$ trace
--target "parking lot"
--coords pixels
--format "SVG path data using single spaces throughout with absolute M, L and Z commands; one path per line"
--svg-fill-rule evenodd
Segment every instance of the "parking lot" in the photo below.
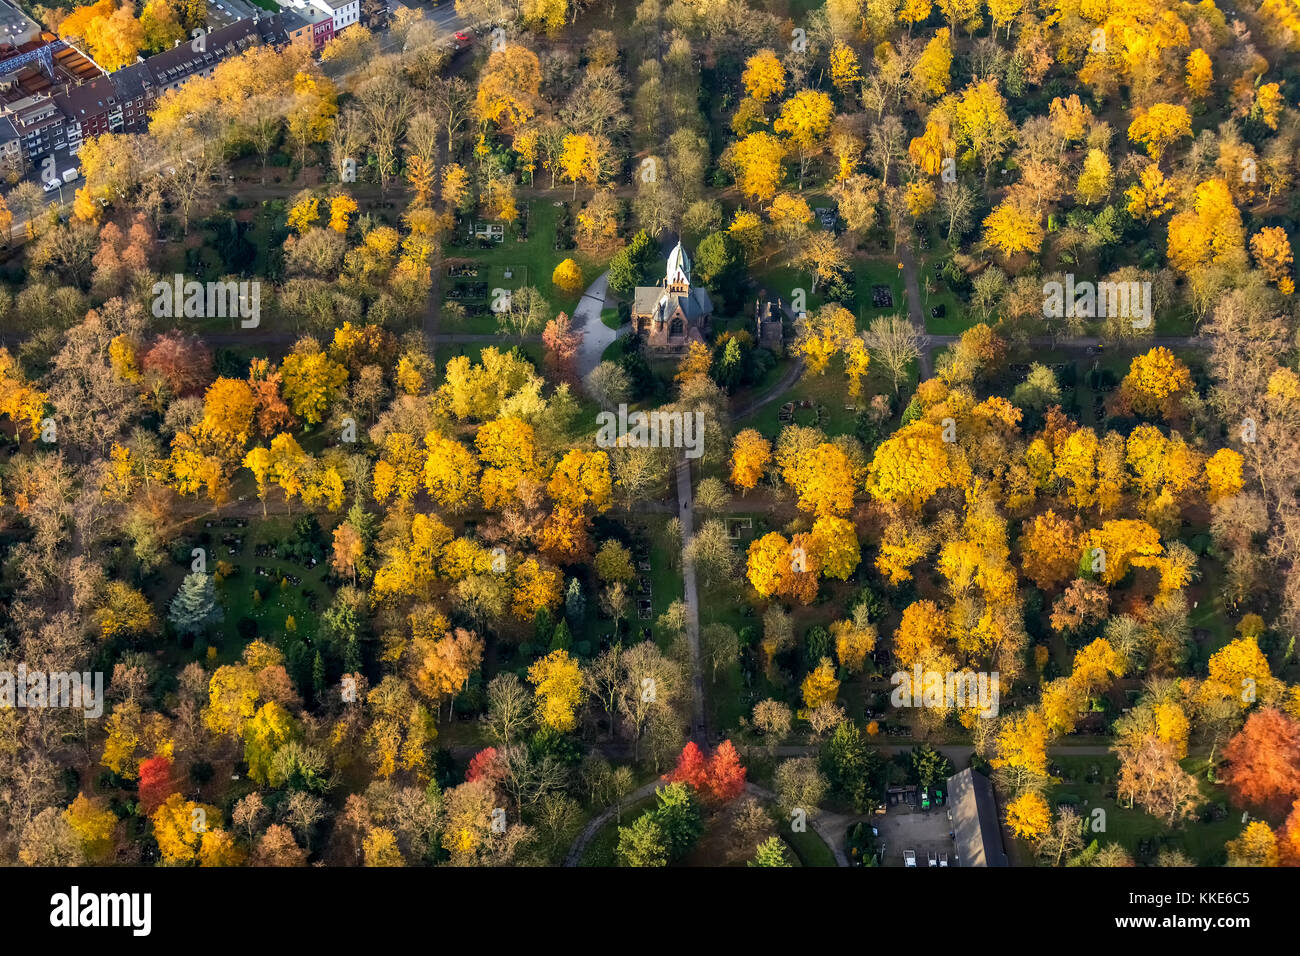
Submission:
M 890 867 L 903 867 L 903 852 L 910 849 L 916 852 L 918 867 L 928 867 L 927 856 L 929 852 L 948 854 L 949 866 L 956 866 L 956 854 L 946 807 L 933 808 L 928 811 L 917 810 L 900 803 L 889 808 L 887 814 L 874 816 L 870 822 L 879 829 L 879 840 L 885 843 L 884 865 Z

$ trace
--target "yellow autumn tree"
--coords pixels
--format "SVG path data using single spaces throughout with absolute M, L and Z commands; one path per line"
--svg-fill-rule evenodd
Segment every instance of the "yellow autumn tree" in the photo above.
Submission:
M 204 839 L 209 832 L 221 828 L 222 813 L 217 807 L 185 799 L 180 793 L 171 795 L 152 815 L 153 831 L 164 865 L 193 865 L 198 862 Z
M 850 90 L 854 84 L 861 82 L 862 78 L 858 57 L 851 47 L 841 42 L 836 42 L 832 49 L 829 59 L 830 63 L 832 84 L 842 92 Z
M 766 132 L 760 131 L 749 134 L 730 149 L 730 159 L 742 194 L 750 198 L 765 202 L 773 198 L 782 178 L 782 162 L 786 154 L 786 148 L 781 139 Z
M 558 263 L 552 273 L 552 283 L 562 291 L 570 295 L 575 295 L 584 288 L 584 279 L 581 268 L 573 258 L 567 258 Z
M 348 377 L 347 369 L 329 358 L 327 354 L 317 349 L 296 350 L 286 356 L 281 366 L 282 394 L 295 414 L 309 424 L 318 424 L 323 420 L 330 406 L 340 393 Z
M 1234 204 L 1230 188 L 1223 179 L 1210 179 L 1199 184 L 1194 191 L 1192 209 L 1178 213 L 1170 221 L 1167 245 L 1167 255 L 1171 264 L 1180 271 L 1194 279 L 1209 265 L 1244 266 L 1244 234 L 1241 214 Z
M 1135 410 L 1144 414 L 1169 416 L 1173 411 L 1178 398 L 1192 387 L 1190 370 L 1165 346 L 1156 346 L 1147 352 L 1134 358 L 1131 363 L 1129 371 L 1121 383 L 1121 394 Z
M 764 102 L 782 94 L 785 88 L 785 69 L 773 50 L 764 48 L 751 55 L 746 62 L 742 77 L 742 82 L 748 95 L 759 102 Z
M 1142 169 L 1137 182 L 1126 190 L 1127 210 L 1131 215 L 1140 220 L 1146 222 L 1156 219 L 1173 208 L 1174 185 L 1166 180 L 1163 173 L 1154 162 Z
M 1219 450 L 1207 459 L 1205 465 L 1205 477 L 1207 489 L 1207 499 L 1211 504 L 1234 496 L 1240 492 L 1244 485 L 1242 456 L 1234 450 L 1225 448 Z
M 925 421 L 916 421 L 902 428 L 878 446 L 869 466 L 866 487 L 867 492 L 879 500 L 906 505 L 917 511 L 939 491 L 957 482 L 950 463 L 948 449 L 939 426 Z
M 1158 163 L 1167 148 L 1181 139 L 1190 137 L 1192 133 L 1190 115 L 1185 107 L 1176 104 L 1158 103 L 1148 108 L 1139 107 L 1128 129 L 1128 140 L 1143 146 L 1154 161 Z
M 1030 206 L 1020 194 L 1013 194 L 1002 201 L 983 221 L 985 241 L 1008 256 L 1024 252 L 1037 253 L 1041 248 L 1044 233 L 1041 214 Z
M 1198 48 L 1188 54 L 1185 66 L 1185 83 L 1190 96 L 1194 99 L 1203 99 L 1209 94 L 1213 79 L 1213 71 L 1211 59 L 1204 49 Z
M 1258 266 L 1278 288 L 1284 295 L 1291 296 L 1295 290 L 1295 283 L 1292 277 L 1293 265 L 1292 250 L 1285 229 L 1279 226 L 1264 227 L 1250 239 L 1250 250 Z
M 340 194 L 331 199 L 329 228 L 341 234 L 346 234 L 348 229 L 350 216 L 357 212 L 358 207 L 356 201 L 349 196 Z
M 823 705 L 833 704 L 837 696 L 840 683 L 835 677 L 833 662 L 828 657 L 822 657 L 815 668 L 807 674 L 801 686 L 801 692 L 806 707 L 811 710 Z
M 561 732 L 568 732 L 576 726 L 576 711 L 586 696 L 581 665 L 563 649 L 558 649 L 532 664 L 527 673 L 528 680 L 534 687 L 538 717 L 543 726 Z
M 475 104 L 479 119 L 485 123 L 493 123 L 504 129 L 513 129 L 524 124 L 535 115 L 541 82 L 540 62 L 536 54 L 519 42 L 506 44 L 492 51 L 481 74 L 476 93 Z
M 1015 836 L 1035 842 L 1048 833 L 1051 827 L 1051 811 L 1044 797 L 1036 791 L 1025 791 L 1006 805 L 1006 824 Z
M 562 598 L 563 575 L 557 569 L 541 564 L 536 558 L 529 558 L 515 569 L 513 575 L 512 612 L 520 620 L 531 621 L 540 610 L 555 610 Z
M 80 842 L 87 862 L 99 864 L 108 862 L 113 850 L 113 840 L 118 820 L 103 797 L 87 797 L 81 792 L 64 812 L 64 816 Z

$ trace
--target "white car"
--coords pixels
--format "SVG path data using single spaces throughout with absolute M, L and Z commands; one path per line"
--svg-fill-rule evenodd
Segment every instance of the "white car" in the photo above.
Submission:
M 59 188 L 62 184 L 59 180 L 55 180 L 53 181 L 48 181 L 43 184 L 43 188 L 46 193 L 52 192 Z
M 916 854 L 914 850 L 906 850 L 903 852 L 904 864 L 905 867 L 917 867 Z

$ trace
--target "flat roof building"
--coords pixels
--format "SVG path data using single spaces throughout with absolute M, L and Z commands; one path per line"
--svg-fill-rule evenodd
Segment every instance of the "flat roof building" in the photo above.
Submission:
M 1003 847 L 1002 836 L 994 791 L 989 778 L 968 768 L 948 778 L 949 808 L 952 818 L 958 866 L 969 867 L 1008 866 L 1009 862 Z

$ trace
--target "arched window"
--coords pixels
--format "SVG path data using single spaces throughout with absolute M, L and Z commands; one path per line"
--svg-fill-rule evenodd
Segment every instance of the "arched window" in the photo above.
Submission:
M 672 336 L 682 335 L 684 331 L 684 326 L 682 321 L 680 318 L 674 317 L 671 321 L 669 327 L 669 335 Z

